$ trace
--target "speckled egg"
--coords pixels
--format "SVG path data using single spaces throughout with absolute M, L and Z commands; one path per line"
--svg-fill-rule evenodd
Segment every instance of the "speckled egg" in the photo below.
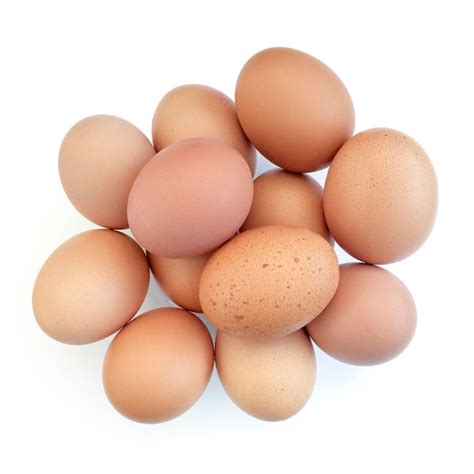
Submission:
M 241 229 L 243 231 L 258 227 L 273 225 L 282 225 L 304 227 L 321 235 L 332 242 L 325 220 L 323 209 L 323 190 L 319 183 L 309 175 L 287 172 L 283 170 L 274 169 L 261 174 L 254 182 L 254 195 L 251 209 Z
M 339 244 L 352 256 L 366 263 L 385 264 L 401 260 L 416 251 L 427 238 L 433 226 L 437 210 L 437 181 L 433 167 L 428 157 L 419 144 L 405 134 L 394 130 L 384 128 L 367 130 L 356 135 L 343 145 L 332 162 L 326 181 L 323 200 L 326 220 L 331 233 Z
M 216 365 L 220 379 L 225 390 L 234 403 L 247 413 L 257 418 L 269 421 L 276 421 L 286 419 L 294 415 L 303 408 L 312 393 L 316 376 L 316 362 L 313 348 L 307 333 L 302 329 L 286 336 L 263 341 L 259 341 L 231 336 L 219 331 L 216 338 Z
M 298 330 L 318 315 L 328 304 L 337 288 L 339 269 L 336 256 L 330 244 L 321 236 L 307 229 L 287 226 L 268 226 L 247 231 L 238 235 L 214 253 L 205 267 L 201 277 L 200 288 L 200 300 L 203 311 L 212 323 L 220 330 L 232 335 L 256 338 L 280 337 Z

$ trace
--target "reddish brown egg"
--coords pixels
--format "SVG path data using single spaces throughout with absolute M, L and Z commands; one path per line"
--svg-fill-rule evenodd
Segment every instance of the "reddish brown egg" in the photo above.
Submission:
M 289 171 L 298 172 L 308 172 L 320 169 L 328 165 L 341 145 L 352 135 L 354 124 L 354 111 L 351 99 L 344 85 L 334 72 L 316 58 L 297 50 L 286 48 L 270 48 L 256 54 L 245 64 L 239 76 L 236 87 L 236 106 L 239 119 L 243 129 L 250 140 L 261 153 L 275 164 Z
M 332 242 L 325 220 L 323 209 L 323 191 L 318 182 L 308 175 L 292 173 L 275 169 L 266 172 L 254 180 L 254 197 L 249 214 L 241 229 L 243 231 L 258 227 L 273 225 L 283 225 L 307 228 L 323 236 L 327 240 Z
M 159 151 L 169 145 L 184 140 L 194 138 L 207 138 L 221 141 L 236 149 L 246 160 L 253 175 L 256 165 L 256 154 L 255 149 L 244 134 L 237 117 L 233 101 L 220 91 L 203 85 L 190 84 L 178 87 L 168 92 L 160 102 L 153 117 L 152 130 L 153 140 L 156 150 Z
M 146 313 L 133 320 L 114 338 L 106 354 L 103 367 L 103 380 L 105 391 L 110 402 L 122 415 L 135 421 L 146 423 L 155 423 L 167 421 L 185 412 L 198 400 L 209 382 L 214 362 L 214 351 L 211 337 L 204 324 L 194 315 L 184 310 L 173 308 L 160 308 Z
M 437 211 L 437 181 L 433 167 L 428 157 L 419 144 L 403 133 L 389 129 L 372 129 L 357 134 L 340 149 L 332 163 L 326 181 L 323 200 L 326 220 L 331 233 L 339 244 L 354 257 L 365 262 L 377 264 L 391 263 L 409 256 L 421 246 L 431 232 Z
M 225 390 L 234 403 L 247 413 L 257 418 L 269 421 L 275 421 L 287 419 L 301 410 L 308 400 L 313 390 L 316 374 L 316 362 L 313 348 L 310 339 L 304 330 L 300 330 L 283 337 L 262 341 L 234 337 L 219 331 L 216 337 L 216 364 L 220 379 Z
M 72 127 L 63 140 L 59 156 L 59 171 L 62 184 L 67 195 L 78 211 L 91 221 L 101 226 L 112 228 L 128 228 L 127 203 L 130 190 L 136 177 L 145 164 L 155 155 L 154 147 L 144 134 L 132 124 L 120 118 L 106 115 L 99 115 L 85 118 Z
M 150 268 L 155 279 L 163 291 L 175 304 L 191 311 L 202 312 L 201 305 L 199 299 L 199 284 L 202 272 L 206 264 L 212 253 L 184 258 L 174 258 L 160 257 L 151 253 L 148 253 Z
M 340 267 L 339 286 L 333 298 L 324 311 L 307 326 L 308 332 L 317 345 L 324 351 L 335 358 L 348 363 L 359 365 L 369 365 L 378 364 L 392 359 L 404 350 L 413 337 L 416 327 L 416 309 L 414 301 L 409 291 L 401 281 L 388 271 L 375 266 L 364 264 L 345 264 Z
M 77 235 L 68 240 L 55 250 L 44 264 L 37 277 L 33 292 L 33 309 L 37 322 L 46 334 L 59 341 L 71 344 L 84 344 L 100 340 L 114 333 L 126 324 L 136 313 L 143 302 L 147 292 L 149 280 L 148 260 L 138 244 L 129 237 L 119 232 L 101 229 L 88 231 Z
M 158 153 L 142 170 L 133 184 L 128 203 L 128 217 L 132 233 L 139 243 L 150 252 L 163 257 L 189 257 L 203 254 L 216 248 L 234 235 L 242 225 L 249 212 L 253 195 L 253 184 L 251 172 L 242 156 L 233 148 L 218 141 L 206 139 L 191 139 L 171 145 Z
M 240 234 L 221 247 L 211 256 L 202 273 L 199 292 L 202 309 L 208 318 L 218 329 L 231 335 L 261 339 L 284 336 L 301 328 L 319 314 L 328 304 L 337 288 L 339 269 L 336 256 L 331 246 L 322 236 L 304 228 L 279 226 L 270 226 L 250 230 Z

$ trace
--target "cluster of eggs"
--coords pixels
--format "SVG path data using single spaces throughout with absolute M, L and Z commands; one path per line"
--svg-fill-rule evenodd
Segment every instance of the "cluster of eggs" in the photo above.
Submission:
M 412 297 L 400 279 L 378 266 L 405 258 L 420 247 L 432 229 L 437 207 L 437 186 L 434 170 L 424 150 L 409 136 L 391 129 L 370 129 L 353 136 L 354 112 L 351 99 L 341 80 L 324 64 L 303 52 L 286 48 L 272 48 L 255 54 L 244 66 L 237 81 L 235 102 L 215 89 L 199 85 L 184 85 L 169 92 L 159 103 L 152 122 L 153 145 L 133 124 L 113 116 L 92 116 L 77 123 L 65 136 L 59 153 L 59 171 L 64 190 L 78 211 L 101 228 L 76 235 L 56 249 L 40 270 L 33 291 L 33 311 L 40 326 L 49 336 L 68 344 L 86 344 L 117 333 L 106 352 L 103 368 L 104 389 L 112 405 L 127 418 L 142 422 L 161 422 L 175 417 L 190 408 L 203 393 L 215 364 L 223 387 L 234 402 L 246 412 L 264 420 L 282 420 L 297 413 L 309 398 L 315 381 L 316 363 L 311 338 L 324 352 L 347 363 L 366 365 L 384 362 L 398 355 L 410 342 L 416 327 L 416 308 Z M 153 309 L 133 319 L 147 295 L 150 269 L 163 291 L 178 307 Z M 278 167 L 253 179 L 256 166 L 256 149 Z M 338 265 L 334 241 L 360 262 Z M 324 190 L 308 173 L 330 166 Z M 202 313 L 217 329 L 215 345 L 204 323 L 191 312 Z M 129 228 L 135 240 L 119 230 Z

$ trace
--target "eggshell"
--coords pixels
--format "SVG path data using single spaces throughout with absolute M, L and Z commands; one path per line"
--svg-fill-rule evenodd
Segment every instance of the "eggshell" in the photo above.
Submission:
M 270 226 L 250 230 L 238 235 L 213 254 L 204 268 L 200 283 L 200 300 L 203 311 L 209 319 L 218 329 L 231 335 L 258 338 L 280 337 L 300 329 L 319 314 L 329 302 L 337 288 L 339 270 L 336 256 L 331 246 L 322 236 L 303 228 L 279 226 Z
M 319 347 L 333 357 L 347 363 L 359 365 L 370 365 L 382 363 L 393 358 L 402 352 L 412 339 L 416 328 L 416 307 L 410 292 L 400 280 L 388 271 L 375 266 L 363 264 L 345 264 L 340 266 L 340 281 L 335 295 L 325 310 L 307 326 L 309 334 Z
M 292 173 L 277 169 L 273 169 L 259 176 L 254 182 L 254 195 L 251 209 L 248 216 L 241 229 L 242 231 L 270 225 L 286 225 L 306 228 L 320 234 L 327 240 L 332 242 L 325 220 L 323 209 L 323 190 L 319 183 L 308 175 Z
M 172 258 L 160 257 L 151 253 L 148 253 L 150 268 L 155 279 L 163 291 L 175 304 L 191 311 L 202 312 L 201 305 L 199 299 L 199 283 L 202 272 L 212 252 L 193 257 L 181 258 Z
M 127 236 L 119 232 L 101 229 L 84 232 L 73 237 L 56 249 L 47 260 L 38 274 L 33 291 L 33 309 L 37 322 L 46 334 L 59 341 L 71 344 L 84 344 L 100 340 L 114 333 L 126 324 L 135 314 L 143 302 L 147 292 L 149 280 L 149 269 L 146 257 L 137 243 Z
M 168 92 L 159 103 L 153 118 L 152 129 L 153 141 L 157 152 L 171 144 L 191 138 L 207 138 L 221 141 L 236 149 L 246 160 L 253 175 L 256 165 L 256 154 L 255 149 L 244 134 L 237 117 L 234 102 L 222 92 L 207 86 L 195 84 L 190 84 L 178 87 Z
M 242 127 L 249 139 L 262 154 L 275 164 L 289 171 L 298 172 L 306 172 L 318 170 L 328 165 L 339 148 L 352 134 L 354 126 L 354 111 L 351 99 L 344 85 L 334 72 L 321 62 L 308 54 L 290 48 L 270 48 L 256 54 L 245 64 L 239 76 L 236 87 L 236 109 Z
M 133 184 L 128 203 L 128 217 L 132 233 L 137 240 L 147 250 L 162 257 L 189 257 L 203 254 L 216 248 L 235 234 L 243 223 L 249 212 L 253 195 L 253 184 L 251 172 L 242 156 L 234 149 L 218 141 L 206 139 L 192 139 L 171 145 L 158 153 L 142 170 Z
M 131 321 L 113 340 L 106 354 L 103 366 L 103 381 L 106 395 L 116 410 L 126 417 L 138 422 L 149 423 L 163 422 L 174 418 L 188 410 L 199 398 L 208 384 L 214 364 L 214 349 L 210 335 L 203 323 L 194 315 L 184 310 L 173 308 L 160 308 L 148 312 Z
M 112 228 L 127 228 L 127 203 L 130 190 L 134 180 L 147 161 L 155 155 L 154 147 L 142 132 L 132 124 L 120 118 L 106 115 L 98 115 L 83 119 L 71 128 L 63 140 L 59 155 L 59 172 L 63 187 L 71 202 L 81 214 L 91 221 L 101 226 Z
M 258 341 L 234 337 L 221 332 L 217 332 L 216 343 L 216 365 L 220 379 L 225 390 L 234 403 L 247 413 L 257 418 L 269 421 L 276 421 L 286 419 L 294 415 L 301 410 L 308 400 L 313 390 L 316 374 L 316 362 L 313 348 L 309 338 L 304 330 L 299 330 L 284 337 L 262 341 Z
M 389 129 L 372 129 L 357 134 L 343 146 L 337 154 L 330 168 L 326 181 L 323 200 L 327 224 L 336 241 L 355 258 L 370 263 L 384 264 L 401 260 L 416 251 L 427 238 L 433 226 L 437 210 L 437 183 L 433 166 L 423 149 L 412 139 L 400 132 Z

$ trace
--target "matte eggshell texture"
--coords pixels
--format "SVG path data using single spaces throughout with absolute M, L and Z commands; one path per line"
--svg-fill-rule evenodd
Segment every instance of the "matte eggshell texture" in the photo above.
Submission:
M 194 257 L 180 258 L 172 258 L 160 257 L 151 253 L 148 253 L 150 268 L 155 279 L 163 291 L 175 304 L 191 311 L 202 312 L 201 305 L 199 299 L 199 283 L 202 272 L 206 264 L 212 253 L 208 253 Z
M 244 159 L 235 149 L 217 141 L 205 139 L 192 139 L 171 145 L 158 153 L 143 169 L 138 176 L 131 190 L 128 205 L 128 217 L 132 233 L 139 243 L 147 250 L 157 255 L 168 257 L 189 257 L 203 254 L 216 248 L 235 234 L 241 226 L 248 214 L 253 196 L 253 183 L 251 173 Z
M 331 246 L 322 236 L 303 228 L 279 226 L 270 226 L 250 230 L 238 235 L 214 253 L 205 267 L 201 277 L 200 288 L 200 298 L 202 309 L 211 322 L 220 330 L 233 335 L 258 338 L 280 337 L 300 329 L 319 314 L 329 302 L 337 288 L 339 269 L 336 256 Z
M 236 108 L 241 125 L 249 139 L 262 154 L 275 164 L 287 170 L 297 172 L 306 172 L 318 170 L 328 165 L 339 148 L 352 134 L 354 126 L 354 111 L 351 99 L 344 85 L 332 70 L 312 56 L 296 50 L 287 48 L 271 48 L 255 54 L 244 66 L 239 76 L 236 87 Z
M 237 338 L 218 331 L 216 339 L 216 364 L 221 382 L 227 393 L 237 406 L 254 417 L 269 421 L 283 420 L 292 416 L 302 409 L 310 397 L 314 386 L 316 374 L 316 362 L 313 348 L 309 338 L 304 330 L 300 330 L 281 338 L 259 341 Z
M 326 224 L 323 209 L 323 190 L 319 183 L 309 176 L 274 169 L 266 172 L 254 180 L 254 195 L 251 210 L 240 231 L 271 225 L 286 225 L 306 228 L 319 234 L 332 243 L 328 228 Z
M 33 292 L 33 309 L 37 322 L 46 334 L 59 341 L 71 344 L 84 344 L 100 340 L 114 333 L 126 324 L 135 314 L 143 302 L 147 292 L 149 280 L 149 270 L 146 256 L 136 242 L 122 233 L 110 230 L 92 230 L 77 235 L 68 240 L 55 250 L 44 264 L 37 277 Z
M 211 337 L 203 323 L 194 315 L 184 310 L 173 308 L 160 308 L 146 313 L 133 320 L 114 338 L 106 354 L 103 367 L 103 382 L 107 396 L 114 407 L 123 415 L 135 421 L 147 423 L 163 422 L 176 417 L 190 408 L 199 398 L 208 384 L 214 364 L 214 351 Z
M 372 129 L 357 134 L 341 148 L 332 162 L 326 181 L 323 200 L 327 224 L 336 241 L 352 256 L 364 262 L 379 264 L 391 263 L 405 258 L 417 250 L 427 238 L 433 226 L 437 210 L 437 182 L 433 167 L 426 153 L 414 140 L 398 131 L 387 129 Z
M 132 124 L 120 118 L 106 115 L 99 115 L 86 118 L 74 125 L 65 137 L 62 143 L 59 156 L 59 171 L 62 184 L 67 195 L 77 210 L 89 220 L 101 226 L 112 228 L 128 228 L 127 203 L 130 190 L 134 180 L 147 161 L 155 155 L 154 147 L 142 132 Z
M 412 339 L 416 328 L 416 309 L 414 301 L 409 291 L 401 281 L 388 271 L 371 265 L 363 264 L 345 264 L 340 266 L 340 276 L 339 285 L 335 295 L 325 310 L 307 326 L 308 332 L 317 345 L 324 351 L 335 358 L 348 363 L 359 365 L 370 365 L 382 363 L 393 358 L 403 351 Z
M 152 129 L 153 141 L 157 152 L 171 144 L 191 138 L 207 138 L 221 141 L 236 149 L 246 160 L 252 173 L 255 174 L 256 160 L 256 151 L 245 135 L 237 118 L 234 102 L 222 92 L 204 85 L 191 84 L 178 87 L 168 92 L 159 103 L 153 118 Z

